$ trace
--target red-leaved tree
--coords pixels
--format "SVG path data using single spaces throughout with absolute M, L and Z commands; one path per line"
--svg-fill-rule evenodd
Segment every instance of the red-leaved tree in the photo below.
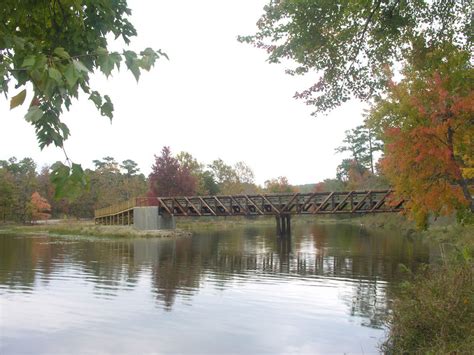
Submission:
M 446 215 L 455 211 L 474 210 L 470 188 L 474 175 L 474 120 L 474 92 L 471 87 L 474 70 L 465 64 L 467 59 L 461 54 L 452 53 L 449 64 L 443 72 L 425 73 L 408 68 L 405 72 L 406 77 L 397 84 L 391 83 L 387 98 L 380 102 L 372 114 L 373 121 L 382 128 L 385 145 L 385 155 L 381 163 L 382 170 L 389 180 L 399 196 L 408 200 L 406 206 L 419 226 L 426 227 L 429 215 Z
M 152 168 L 152 172 L 149 176 L 149 190 L 148 195 L 153 197 L 180 196 L 188 196 L 196 194 L 197 178 L 191 174 L 190 170 L 186 167 L 181 165 L 177 159 L 172 156 L 170 148 L 166 146 L 162 149 L 160 157 L 155 155 L 155 162 Z
M 51 206 L 46 199 L 41 196 L 38 192 L 34 192 L 31 197 L 31 215 L 32 221 L 45 220 L 49 219 L 51 215 Z

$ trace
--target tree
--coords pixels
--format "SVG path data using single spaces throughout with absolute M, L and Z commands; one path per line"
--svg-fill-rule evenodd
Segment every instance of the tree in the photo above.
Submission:
M 217 183 L 222 184 L 236 182 L 237 178 L 235 170 L 231 166 L 227 164 L 220 158 L 215 160 L 208 166 L 211 170 L 216 179 Z
M 384 73 L 388 67 L 393 69 L 400 63 L 405 63 L 415 59 L 425 66 L 424 55 L 449 42 L 458 49 L 471 50 L 473 39 L 471 17 L 473 9 L 471 0 L 407 0 L 403 1 L 389 0 L 341 0 L 337 1 L 317 0 L 270 0 L 257 24 L 258 32 L 252 36 L 239 36 L 240 41 L 249 43 L 268 52 L 270 63 L 290 62 L 296 64 L 286 72 L 292 75 L 311 74 L 318 80 L 308 89 L 294 95 L 295 97 L 305 100 L 307 104 L 316 106 L 314 114 L 327 111 L 354 97 L 363 100 L 372 99 L 373 95 L 387 91 L 387 80 Z
M 209 166 L 211 172 L 215 177 L 219 187 L 220 193 L 229 195 L 234 194 L 242 194 L 255 193 L 258 189 L 254 182 L 254 174 L 251 168 L 247 164 L 242 161 L 238 162 L 233 166 L 227 164 L 220 158 L 213 161 Z
M 13 218 L 13 220 L 21 222 L 26 222 L 30 220 L 31 214 L 31 209 L 30 202 L 32 193 L 37 189 L 37 182 L 36 163 L 30 158 L 25 158 L 19 161 L 14 156 L 7 161 L 0 161 L 0 166 L 8 172 L 12 180 L 10 180 L 13 184 L 13 200 L 10 209 L 10 214 Z
M 470 62 L 470 52 L 452 50 L 434 51 L 430 57 L 438 63 L 434 69 L 429 71 L 421 69 L 416 63 L 405 68 L 404 77 L 399 83 L 391 82 L 391 89 L 387 97 L 377 103 L 371 114 L 371 123 L 379 129 L 385 142 L 385 155 L 381 163 L 382 170 L 393 185 L 398 195 L 409 200 L 407 204 L 412 216 L 420 226 L 425 227 L 429 213 L 436 215 L 447 214 L 467 208 L 474 209 L 469 187 L 474 181 L 474 97 L 473 89 L 474 71 Z
M 47 200 L 43 197 L 37 192 L 34 192 L 31 197 L 31 221 L 45 220 L 49 219 L 51 215 L 50 213 L 51 211 L 51 207 Z
M 380 141 L 375 136 L 373 130 L 365 125 L 360 125 L 353 129 L 345 131 L 345 137 L 343 141 L 344 144 L 337 148 L 336 147 L 336 152 L 340 153 L 345 152 L 350 152 L 353 160 L 358 164 L 370 170 L 374 175 L 375 171 L 374 152 L 381 151 L 383 147 Z
M 368 172 L 368 169 L 361 165 L 357 160 L 353 159 L 343 159 L 341 163 L 337 168 L 336 176 L 338 180 L 347 184 L 355 175 L 363 175 Z
M 235 164 L 234 169 L 236 176 L 237 179 L 240 183 L 245 184 L 254 184 L 255 180 L 254 173 L 252 169 L 244 162 L 240 161 Z
M 183 168 L 187 169 L 196 180 L 196 195 L 208 195 L 215 194 L 218 190 L 217 184 L 214 180 L 213 175 L 211 172 L 204 170 L 204 164 L 198 162 L 190 153 L 182 151 L 176 157 L 179 163 Z
M 27 90 L 31 91 L 32 97 L 25 118 L 35 129 L 39 144 L 42 149 L 51 144 L 61 148 L 70 134 L 68 126 L 60 119 L 64 109 L 69 110 L 73 98 L 78 98 L 81 92 L 96 106 L 102 116 L 113 117 L 113 105 L 110 97 L 92 89 L 89 74 L 99 71 L 108 77 L 124 61 L 127 68 L 138 81 L 141 70 L 150 70 L 160 56 L 167 56 L 161 52 L 148 48 L 138 54 L 127 49 L 120 53 L 107 50 L 110 34 L 116 38 L 121 37 L 128 46 L 136 31 L 128 19 L 131 13 L 125 0 L 111 1 L 77 0 L 35 1 L 3 0 L 0 20 L 0 92 L 8 96 L 13 83 L 16 90 L 15 95 L 11 98 L 10 107 L 14 108 L 23 104 L 27 95 Z M 70 163 L 70 167 L 57 164 L 53 173 L 53 182 L 60 185 L 69 185 L 68 189 L 59 188 L 56 192 L 64 193 L 75 188 L 80 189 L 85 182 L 81 165 Z
M 227 164 L 220 158 L 215 160 L 210 164 L 208 166 L 212 175 L 215 179 L 218 185 L 219 192 L 222 194 L 234 194 L 240 192 L 240 186 L 238 186 L 238 180 L 237 175 L 233 167 Z
M 123 192 L 123 179 L 120 171 L 119 164 L 112 156 L 107 156 L 99 160 L 92 160 L 96 168 L 95 171 L 90 171 L 86 176 L 90 177 L 92 193 L 94 197 L 96 208 L 102 208 L 117 203 L 126 199 Z M 78 197 L 84 195 L 84 189 L 81 193 Z
M 315 184 L 313 191 L 314 192 L 335 192 L 344 191 L 346 188 L 345 184 L 341 181 L 337 179 L 326 179 L 322 182 L 318 182 L 320 183 Z
M 6 223 L 7 217 L 11 219 L 12 207 L 14 200 L 15 185 L 14 184 L 13 178 L 10 173 L 4 168 L 0 168 L 0 219 Z
M 152 172 L 149 177 L 149 190 L 148 194 L 151 196 L 171 196 L 194 195 L 196 190 L 196 178 L 191 173 L 188 168 L 182 166 L 176 158 L 172 156 L 170 148 L 166 146 L 163 148 L 160 156 L 155 156 L 155 162 L 152 168 Z
M 220 189 L 219 186 L 216 181 L 214 175 L 211 171 L 206 170 L 202 173 L 201 178 L 203 188 L 201 193 L 205 195 L 216 195 L 220 193 Z
M 137 174 L 140 170 L 137 163 L 135 161 L 128 159 L 129 160 L 124 160 L 120 166 L 126 172 L 122 177 L 122 184 L 124 189 L 125 199 L 129 199 L 135 197 L 145 194 L 147 189 L 145 178 L 144 174 Z
M 287 178 L 283 176 L 281 176 L 275 179 L 267 180 L 264 182 L 266 192 L 271 193 L 285 193 L 296 192 L 294 188 L 290 185 Z
M 124 170 L 127 177 L 131 177 L 135 175 L 139 172 L 138 164 L 134 161 L 130 159 L 128 159 L 121 162 L 123 163 L 120 166 L 120 168 Z
M 188 169 L 192 174 L 197 176 L 197 175 L 201 174 L 204 168 L 204 165 L 198 162 L 196 158 L 193 157 L 190 153 L 182 151 L 176 156 L 176 158 L 182 167 Z

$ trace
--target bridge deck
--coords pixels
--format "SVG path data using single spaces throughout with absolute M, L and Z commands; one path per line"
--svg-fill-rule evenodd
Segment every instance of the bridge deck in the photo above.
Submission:
M 280 216 L 285 215 L 349 214 L 356 214 L 398 212 L 403 210 L 404 201 L 394 199 L 392 190 L 376 190 L 368 191 L 324 192 L 284 194 L 264 194 L 242 195 L 173 197 L 143 197 L 137 198 L 95 211 L 95 218 L 98 223 L 107 223 L 107 219 L 118 220 L 112 224 L 132 224 L 134 207 L 157 206 L 159 214 L 184 217 L 189 216 L 197 217 L 206 216 L 247 216 L 270 215 Z

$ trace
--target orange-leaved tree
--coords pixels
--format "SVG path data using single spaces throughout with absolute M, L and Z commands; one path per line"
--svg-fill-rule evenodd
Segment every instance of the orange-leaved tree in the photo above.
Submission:
M 38 192 L 34 192 L 31 197 L 31 217 L 32 221 L 45 220 L 49 219 L 51 216 L 50 211 L 51 213 L 51 206 L 45 198 L 41 196 Z
M 378 128 L 385 145 L 385 154 L 381 162 L 381 169 L 390 181 L 399 196 L 408 199 L 407 206 L 410 214 L 420 227 L 426 227 L 429 215 L 446 215 L 469 208 L 473 210 L 472 199 L 469 187 L 474 177 L 474 96 L 473 92 L 474 72 L 469 62 L 469 53 L 453 51 L 449 53 L 432 53 L 433 58 L 440 55 L 441 59 L 432 71 L 418 70 L 415 65 L 409 66 L 404 70 L 404 78 L 398 83 L 391 82 L 388 96 L 377 103 L 371 113 L 370 122 Z

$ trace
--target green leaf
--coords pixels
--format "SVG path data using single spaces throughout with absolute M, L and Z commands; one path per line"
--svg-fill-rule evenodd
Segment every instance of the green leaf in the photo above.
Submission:
M 90 100 L 94 102 L 95 106 L 99 109 L 101 108 L 102 104 L 102 98 L 100 94 L 96 91 L 93 91 L 89 97 Z
M 62 84 L 62 75 L 60 72 L 60 71 L 53 67 L 50 67 L 48 70 L 49 77 L 54 80 L 59 84 Z
M 107 55 L 99 57 L 99 66 L 102 72 L 108 77 L 111 73 L 114 68 L 115 63 L 114 60 Z
M 89 72 L 89 69 L 80 61 L 75 59 L 74 61 L 73 59 L 73 63 L 77 71 L 82 72 Z
M 12 39 L 15 46 L 19 48 L 17 49 L 24 50 L 25 45 L 26 41 L 25 39 L 17 36 L 12 36 Z
M 158 50 L 157 53 L 162 56 L 164 56 L 168 61 L 169 59 L 169 58 L 167 54 L 166 53 L 161 51 L 162 50 Z
M 139 54 L 149 56 L 155 56 L 156 58 L 157 54 L 156 53 L 152 48 L 148 47 Z
M 11 100 L 10 105 L 10 109 L 12 109 L 18 106 L 23 104 L 26 97 L 26 89 L 24 89 L 18 94 L 14 96 Z
M 21 66 L 23 68 L 29 68 L 33 66 L 34 66 L 36 59 L 34 55 L 28 55 L 24 60 Z
M 132 51 L 124 51 L 125 60 L 127 67 L 132 73 L 137 81 L 138 82 L 140 76 L 139 61 L 139 60 L 136 53 Z
M 150 48 L 147 48 L 139 54 L 143 55 L 142 56 L 140 63 L 140 67 L 141 67 L 146 70 L 149 71 L 154 64 L 158 56 L 157 52 Z
M 122 61 L 122 57 L 119 53 L 115 52 L 113 52 L 109 54 L 109 56 L 114 62 L 117 67 L 117 69 L 120 69 L 120 62 Z
M 26 121 L 31 123 L 35 123 L 42 118 L 44 114 L 42 110 L 41 110 L 39 106 L 34 105 L 30 107 L 27 113 L 24 118 L 25 118 Z
M 61 122 L 58 126 L 59 126 L 58 128 L 62 131 L 62 135 L 64 138 L 65 141 L 69 136 L 70 135 L 70 131 L 67 125 Z
M 64 73 L 64 76 L 69 87 L 71 89 L 75 86 L 77 82 L 80 77 L 75 67 L 72 63 L 68 65 Z
M 112 120 L 113 116 L 114 107 L 112 102 L 111 101 L 109 96 L 105 94 L 104 98 L 106 102 L 103 104 L 100 110 L 102 115 L 105 116 L 109 117 L 110 120 Z
M 65 49 L 61 47 L 57 47 L 53 52 L 55 54 L 60 58 L 63 59 L 70 59 L 70 55 L 69 54 Z
M 87 187 L 89 182 L 80 164 L 72 163 L 71 168 L 59 162 L 58 162 L 53 165 L 50 179 L 55 188 L 55 198 L 57 199 L 66 198 L 70 200 L 75 200 L 80 196 L 83 190 Z
M 108 55 L 108 53 L 107 49 L 102 47 L 98 47 L 96 51 L 97 55 L 100 56 L 104 56 Z
M 58 199 L 64 197 L 64 192 L 68 178 L 69 178 L 70 168 L 61 163 L 57 162 L 52 167 L 52 171 L 50 177 L 51 182 L 55 187 L 55 198 Z

